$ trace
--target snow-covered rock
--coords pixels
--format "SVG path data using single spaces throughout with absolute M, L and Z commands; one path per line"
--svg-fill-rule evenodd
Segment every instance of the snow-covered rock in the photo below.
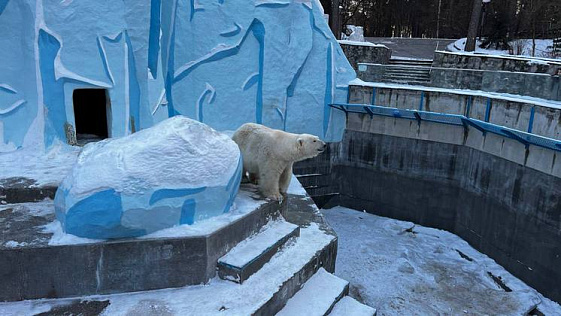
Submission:
M 88 144 L 81 153 L 72 171 L 63 181 L 56 194 L 55 205 L 57 217 L 66 232 L 82 237 L 101 239 L 141 236 L 165 228 L 181 224 L 188 224 L 228 212 L 237 193 L 241 177 L 242 159 L 237 145 L 227 136 L 217 132 L 206 125 L 182 116 L 176 116 L 160 123 L 155 126 L 125 137 Z

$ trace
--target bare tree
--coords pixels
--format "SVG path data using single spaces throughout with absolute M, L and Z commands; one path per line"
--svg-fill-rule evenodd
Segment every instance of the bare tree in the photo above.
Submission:
M 474 0 L 470 22 L 468 29 L 466 45 L 464 50 L 471 52 L 475 51 L 476 41 L 476 37 L 479 29 L 479 25 L 481 16 L 482 6 L 482 0 Z

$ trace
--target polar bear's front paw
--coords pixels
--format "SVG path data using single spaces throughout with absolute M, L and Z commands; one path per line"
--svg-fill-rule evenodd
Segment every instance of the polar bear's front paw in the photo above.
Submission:
M 266 198 L 270 200 L 275 201 L 282 202 L 284 196 L 279 193 L 272 193 L 274 194 L 270 194 L 266 195 Z

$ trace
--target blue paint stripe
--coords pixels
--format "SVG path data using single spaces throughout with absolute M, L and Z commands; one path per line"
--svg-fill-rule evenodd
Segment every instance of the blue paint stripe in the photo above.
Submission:
M 132 43 L 129 36 L 127 31 L 125 31 L 125 36 L 126 44 L 128 47 L 128 56 L 129 78 L 129 99 L 130 113 L 134 120 L 136 130 L 139 130 L 141 125 L 140 124 L 140 85 L 137 78 L 136 66 L 134 53 Z
M 421 94 L 419 106 L 419 110 L 422 111 L 423 109 L 424 101 L 425 91 L 421 91 Z
M 161 16 L 161 0 L 151 0 L 150 26 L 149 33 L 148 61 L 148 68 L 151 73 L 153 78 L 157 78 L 157 73 L 158 57 L 160 49 L 160 42 Z
M 258 83 L 259 79 L 259 73 L 253 75 L 247 80 L 246 80 L 245 84 L 242 89 L 245 91 L 250 88 L 254 85 Z
M 376 87 L 373 87 L 372 93 L 371 104 L 372 105 L 376 105 Z
M 252 25 L 252 31 L 259 44 L 259 74 L 258 87 L 256 99 L 256 123 L 262 124 L 263 112 L 263 95 L 264 57 L 264 45 L 265 29 L 263 24 L 259 20 L 255 19 Z
M 196 201 L 193 199 L 188 199 L 190 200 L 186 200 L 182 206 L 181 212 L 180 223 L 181 224 L 185 224 L 192 225 L 195 221 L 196 205 Z
M 232 37 L 240 33 L 242 28 L 241 27 L 238 23 L 234 23 L 235 25 L 235 29 L 230 31 L 226 31 L 222 33 L 220 33 L 220 36 L 225 37 Z
M 470 116 L 471 108 L 473 100 L 472 96 L 468 96 L 467 103 L 466 111 L 465 116 L 469 118 Z
M 534 121 L 535 112 L 535 108 L 534 105 L 531 109 L 530 117 L 529 122 L 528 129 L 528 133 L 532 133 Z
M 10 0 L 0 0 L 0 14 L 2 14 L 7 5 L 9 1 Z
M 175 35 L 175 22 L 172 26 L 172 30 L 171 32 L 168 56 L 168 63 L 166 79 L 165 85 L 166 89 L 166 98 L 168 103 L 167 108 L 168 106 L 168 117 L 174 117 L 177 113 L 174 107 L 172 89 L 174 81 L 174 65 Z M 176 9 L 175 8 L 174 13 L 177 17 Z
M 326 137 L 329 124 L 330 115 L 331 113 L 331 109 L 328 105 L 332 103 L 332 62 L 333 64 L 332 55 L 332 45 L 333 44 L 329 43 L 327 48 L 326 81 L 324 104 L 323 130 L 323 137 Z
M 107 57 L 104 52 L 102 47 L 101 38 L 97 37 L 97 44 L 99 53 L 102 60 L 102 61 L 106 76 L 112 83 L 114 86 L 113 78 L 111 77 L 108 64 Z
M 487 102 L 485 116 L 484 122 L 489 122 L 490 117 L 490 113 L 492 104 L 492 100 L 491 98 L 487 98 Z
M 205 187 L 201 187 L 197 188 L 177 189 L 161 189 L 154 192 L 150 198 L 149 205 L 152 205 L 159 201 L 164 199 L 181 197 L 196 194 L 202 192 L 207 188 Z

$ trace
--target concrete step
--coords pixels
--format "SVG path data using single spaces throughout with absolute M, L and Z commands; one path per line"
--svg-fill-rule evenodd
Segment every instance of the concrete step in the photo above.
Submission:
M 419 81 L 430 81 L 430 77 L 417 76 L 399 75 L 385 75 L 381 78 L 384 80 L 393 80 L 412 81 L 410 80 Z
M 383 82 L 399 84 L 419 85 L 426 85 L 431 80 L 409 80 L 399 79 L 401 80 L 393 79 L 384 79 L 382 80 Z
M 386 67 L 386 71 L 399 71 L 418 72 L 427 72 L 431 70 L 432 69 L 431 67 L 421 66 L 409 65 L 411 66 L 401 65 L 387 65 Z
M 419 65 L 428 66 L 432 65 L 432 60 L 408 60 L 394 59 L 390 59 L 389 64 L 404 65 Z
M 430 79 L 430 75 L 428 74 L 420 74 L 412 73 L 414 74 L 406 73 L 385 73 L 384 76 L 384 78 L 415 78 L 426 79 Z
M 194 286 L 174 285 L 155 291 L 126 292 L 114 288 L 109 294 L 105 290 L 100 294 L 90 294 L 74 298 L 27 300 L 19 302 L 5 302 L 0 298 L 0 315 L 34 315 L 41 313 L 52 315 L 80 314 L 87 315 L 175 315 L 244 315 L 265 316 L 274 315 L 283 308 L 288 300 L 322 267 L 329 271 L 334 271 L 337 248 L 337 236 L 309 197 L 289 194 L 286 200 L 281 204 L 271 202 L 262 206 L 273 205 L 281 208 L 283 217 L 301 227 L 299 237 L 295 238 L 293 246 L 284 248 L 247 281 L 241 284 L 215 279 L 217 260 L 238 243 L 237 232 L 222 227 L 208 237 L 195 236 L 203 245 L 197 249 L 174 243 L 171 248 L 169 243 L 185 237 L 150 239 L 159 247 L 143 248 L 141 252 L 133 251 L 131 256 L 135 261 L 123 263 L 123 271 L 109 276 L 118 283 L 137 282 L 147 277 L 166 283 L 177 283 L 176 279 L 191 275 L 206 274 L 206 270 L 212 271 L 212 279 L 197 278 Z M 27 262 L 33 262 L 34 267 L 24 270 L 29 277 L 19 283 L 28 283 L 30 287 L 37 288 L 44 284 L 45 275 L 57 282 L 65 279 L 72 280 L 77 287 L 93 281 L 62 270 L 54 277 L 50 277 L 43 268 L 38 270 L 37 275 L 42 275 L 44 279 L 34 279 L 30 273 L 45 265 L 58 271 L 61 265 L 56 254 L 50 254 L 49 260 L 38 260 L 34 257 L 15 260 L 0 252 L 0 267 L 5 270 L 3 281 L 11 273 L 10 266 L 19 269 Z M 114 249 L 105 248 L 103 259 L 96 257 L 95 264 L 87 266 L 77 265 L 86 274 L 101 277 L 101 286 L 105 280 L 106 261 L 115 253 L 124 256 L 131 252 L 131 244 L 121 245 L 115 241 L 111 242 L 121 247 Z M 248 236 L 254 231 L 251 223 L 262 218 L 251 218 L 252 214 L 234 216 L 243 216 L 233 224 Z M 71 254 L 61 251 L 61 261 L 72 263 L 88 254 Z M 12 283 L 2 283 L 1 291 L 18 291 Z M 248 200 L 235 200 L 239 211 L 252 200 L 248 195 Z M 41 296 L 42 298 L 59 296 L 58 288 L 53 287 L 51 296 Z M 37 218 L 22 210 L 22 217 Z M 20 248 L 10 248 L 12 253 L 22 252 Z M 163 274 L 162 270 L 173 270 L 173 274 Z M 228 246 L 220 240 L 229 240 Z M 44 251 L 45 247 L 38 247 L 38 251 Z M 172 267 L 165 262 L 175 262 Z M 91 247 L 100 248 L 96 243 Z M 240 195 L 246 193 L 240 189 Z M 205 266 L 199 268 L 198 263 Z M 55 217 L 51 214 L 50 221 Z
M 316 315 L 319 316 L 328 315 L 336 303 L 343 297 L 348 294 L 349 286 L 348 282 L 335 276 L 320 268 L 304 285 L 293 297 L 289 299 L 285 306 L 276 316 L 312 316 Z
M 372 316 L 376 315 L 376 309 L 369 306 L 363 304 L 354 299 L 349 296 L 345 296 L 334 306 L 329 316 Z
M 299 226 L 287 222 L 282 219 L 272 221 L 264 226 L 260 232 L 252 236 L 241 242 L 225 255 L 219 259 L 217 264 L 219 277 L 223 279 L 232 281 L 241 284 L 262 267 L 291 239 L 299 236 L 300 231 Z

